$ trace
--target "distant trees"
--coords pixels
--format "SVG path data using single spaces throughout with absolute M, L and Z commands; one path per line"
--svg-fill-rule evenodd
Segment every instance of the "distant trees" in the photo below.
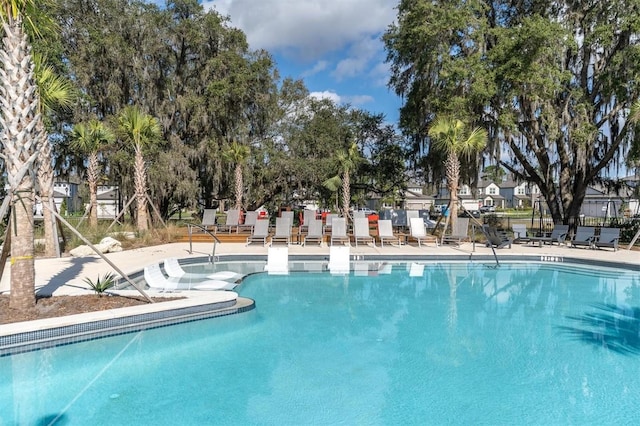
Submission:
M 589 184 L 607 181 L 608 176 L 622 160 L 636 132 L 626 118 L 632 102 L 640 96 L 640 81 L 635 77 L 640 64 L 639 44 L 640 21 L 635 18 L 640 7 L 639 0 L 615 0 L 604 2 L 541 1 L 529 2 L 475 0 L 462 2 L 434 2 L 426 0 L 403 0 L 399 2 L 397 22 L 390 27 L 384 37 L 392 72 L 390 85 L 407 100 L 401 111 L 400 125 L 413 142 L 413 153 L 418 159 L 426 154 L 433 160 L 425 164 L 427 169 L 438 171 L 438 160 L 429 149 L 430 143 L 427 131 L 435 116 L 454 112 L 488 129 L 490 135 L 488 150 L 516 178 L 536 184 L 540 189 L 556 222 L 570 223 L 577 219 Z

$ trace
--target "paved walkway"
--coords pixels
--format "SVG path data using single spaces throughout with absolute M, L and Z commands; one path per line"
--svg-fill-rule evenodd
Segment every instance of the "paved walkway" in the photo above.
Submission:
M 80 258 L 71 257 L 36 260 L 36 288 L 40 294 L 86 294 L 91 293 L 83 282 L 85 278 L 95 279 L 114 269 L 97 255 Z M 164 245 L 142 248 L 107 254 L 107 258 L 125 273 L 130 274 L 139 271 L 146 265 L 162 262 L 166 257 L 191 258 L 211 255 L 212 243 L 193 243 L 193 253 L 189 253 L 189 243 L 174 243 Z M 496 249 L 499 259 L 516 258 L 526 256 L 573 258 L 618 262 L 640 266 L 640 251 L 617 250 L 593 250 L 581 248 L 571 248 L 564 246 L 545 246 L 513 244 L 511 248 Z M 401 255 L 424 256 L 426 261 L 431 256 L 470 256 L 492 255 L 492 250 L 479 244 L 465 243 L 459 247 L 446 245 L 438 247 L 430 245 L 419 248 L 415 245 L 375 247 L 351 244 L 351 254 L 359 256 L 376 255 L 403 256 Z M 221 243 L 216 250 L 216 255 L 232 254 L 251 255 L 267 255 L 267 247 L 257 244 Z M 329 247 L 290 245 L 289 255 L 313 254 L 329 256 Z M 7 263 L 0 287 L 0 292 L 5 292 L 9 290 L 10 263 Z

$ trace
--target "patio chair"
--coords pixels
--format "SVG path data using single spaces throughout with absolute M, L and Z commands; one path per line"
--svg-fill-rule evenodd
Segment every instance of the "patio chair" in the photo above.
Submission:
M 304 237 L 302 245 L 305 246 L 309 242 L 314 242 L 312 241 L 318 242 L 319 245 L 322 245 L 324 237 L 324 229 L 321 220 L 313 218 L 309 220 L 308 225 L 308 229 L 307 233 Z
M 530 242 L 538 242 L 539 247 L 544 243 L 548 243 L 552 245 L 555 241 L 559 244 L 563 244 L 567 238 L 568 234 L 569 226 L 561 224 L 555 224 L 553 230 L 549 236 L 534 236 L 530 237 Z
M 381 247 L 383 247 L 385 242 L 389 242 L 392 246 L 394 244 L 399 245 L 401 244 L 399 235 L 394 235 L 392 225 L 392 220 L 378 220 L 378 237 L 380 241 Z
M 354 219 L 354 239 L 356 247 L 358 246 L 358 242 L 371 243 L 375 248 L 375 240 L 373 236 L 371 236 L 370 231 L 368 218 L 364 217 Z
M 511 248 L 512 243 L 513 239 L 508 236 L 505 231 L 500 231 L 496 228 L 492 226 L 484 225 L 483 228 L 483 232 L 487 240 L 486 246 L 489 247 L 502 248 L 506 247 Z
M 163 264 L 165 271 L 170 278 L 202 279 L 208 279 L 235 282 L 244 277 L 244 275 L 231 271 L 220 271 L 212 273 L 191 273 L 184 270 L 180 264 L 178 259 L 174 257 L 164 259 Z
M 245 215 L 245 219 L 243 224 L 238 225 L 237 230 L 239 232 L 246 230 L 250 232 L 252 232 L 257 220 L 258 216 L 258 212 L 256 211 L 248 211 Z
M 271 236 L 270 245 L 272 245 L 277 242 L 283 242 L 287 244 L 287 247 L 291 243 L 291 239 L 292 225 L 290 217 L 286 216 L 276 218 L 276 223 L 275 234 Z
M 462 242 L 468 240 L 469 217 L 457 217 L 455 221 L 450 233 L 443 236 L 442 241 L 446 243 L 451 243 L 459 245 Z
M 333 221 L 335 218 L 339 218 L 339 214 L 331 213 L 326 215 L 325 220 L 325 227 L 324 232 L 327 233 L 331 233 L 332 229 L 332 225 Z
M 350 273 L 350 247 L 346 246 L 331 246 L 330 249 L 330 256 L 328 266 L 329 271 L 333 274 L 339 274 L 344 275 Z
M 620 228 L 600 228 L 600 234 L 594 244 L 596 248 L 606 248 L 604 247 L 613 248 L 616 252 L 618 248 L 618 243 L 620 235 Z
M 316 220 L 316 210 L 304 209 L 303 214 L 303 220 L 299 227 L 298 226 L 298 231 L 300 234 L 308 232 L 309 228 L 309 225 L 312 220 Z
M 516 243 L 526 243 L 530 241 L 530 238 L 527 231 L 526 226 L 527 225 L 521 224 L 513 224 L 512 226 L 512 230 L 514 234 L 514 238 L 513 242 Z
M 240 211 L 236 209 L 229 209 L 226 214 L 226 220 L 224 225 L 218 225 L 217 232 L 222 231 L 228 231 L 230 234 L 234 228 L 237 230 L 239 225 Z
M 253 242 L 262 242 L 263 246 L 265 246 L 267 242 L 267 239 L 269 235 L 269 219 L 258 219 L 256 223 L 250 236 L 247 237 L 246 246 Z
M 330 243 L 333 247 L 334 242 L 342 242 L 348 245 L 350 241 L 350 238 L 347 233 L 346 220 L 345 218 L 337 217 L 332 219 L 331 232 Z
M 216 217 L 217 213 L 216 209 L 204 209 L 203 216 L 201 223 L 202 226 L 207 230 L 211 230 L 216 231 Z
M 596 239 L 595 232 L 595 227 L 588 227 L 578 226 L 575 234 L 573 238 L 570 242 L 572 247 L 577 247 L 582 246 L 590 248 L 595 248 L 594 244 Z
M 424 221 L 421 217 L 412 217 L 410 220 L 410 234 L 409 239 L 418 241 L 418 245 L 420 248 L 422 243 L 433 242 L 437 247 L 437 238 L 433 235 L 427 233 L 426 228 Z
M 265 270 L 268 274 L 285 275 L 289 273 L 288 247 L 269 247 L 268 252 L 267 265 L 265 266 Z M 283 219 L 287 221 L 288 217 Z
M 150 289 L 162 292 L 169 292 L 183 290 L 189 290 L 193 289 L 198 290 L 232 290 L 238 284 L 220 280 L 211 280 L 199 281 L 192 285 L 189 283 L 181 283 L 180 279 L 172 278 L 167 278 L 162 272 L 159 264 L 152 264 L 145 267 L 143 272 L 145 281 Z

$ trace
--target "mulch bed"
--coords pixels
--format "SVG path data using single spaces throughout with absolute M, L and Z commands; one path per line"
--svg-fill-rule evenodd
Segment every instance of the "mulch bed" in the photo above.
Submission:
M 132 296 L 104 295 L 100 297 L 96 295 L 64 296 L 58 296 L 38 298 L 36 304 L 36 313 L 32 316 L 28 316 L 21 312 L 9 307 L 9 295 L 0 295 L 0 324 L 6 324 L 16 322 L 65 316 L 69 315 L 113 309 L 147 304 L 148 303 L 142 296 Z M 151 298 L 156 302 L 170 301 L 182 298 L 180 297 L 155 297 Z

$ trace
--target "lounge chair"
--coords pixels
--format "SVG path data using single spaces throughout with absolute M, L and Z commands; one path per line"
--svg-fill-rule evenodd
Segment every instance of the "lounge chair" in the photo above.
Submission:
M 243 224 L 238 225 L 237 229 L 239 233 L 240 232 L 246 230 L 250 232 L 252 232 L 257 220 L 258 216 L 258 212 L 256 211 L 248 211 L 245 215 L 245 219 Z
M 344 275 L 350 273 L 350 247 L 346 246 L 331 246 L 330 249 L 330 256 L 328 266 L 329 271 L 333 274 L 340 274 Z
M 526 226 L 527 225 L 521 224 L 513 224 L 512 226 L 512 230 L 514 234 L 514 238 L 513 242 L 516 243 L 526 243 L 530 241 L 530 238 L 527 231 Z
M 350 241 L 350 238 L 347 233 L 346 220 L 345 218 L 337 217 L 332 219 L 331 231 L 330 244 L 332 245 L 336 242 L 342 242 L 348 245 Z
M 606 248 L 604 247 L 613 248 L 616 252 L 618 248 L 618 243 L 620 235 L 620 228 L 600 228 L 600 234 L 594 244 L 596 248 Z
M 250 236 L 247 237 L 247 245 L 253 242 L 262 242 L 263 246 L 265 246 L 267 242 L 267 239 L 269 235 L 269 220 L 265 219 L 261 219 L 256 221 L 256 223 Z
M 595 227 L 588 227 L 578 226 L 576 232 L 576 233 L 571 241 L 571 247 L 575 247 L 584 246 L 590 248 L 595 248 L 594 244 L 596 239 L 595 232 Z
M 230 271 L 220 271 L 212 273 L 191 273 L 184 270 L 180 264 L 178 259 L 174 257 L 164 259 L 163 264 L 165 271 L 169 277 L 179 279 L 179 278 L 196 279 L 208 279 L 236 282 L 245 275 Z
M 412 217 L 410 220 L 410 234 L 409 239 L 418 241 L 418 245 L 420 248 L 422 243 L 433 242 L 437 247 L 437 238 L 433 235 L 427 233 L 426 228 L 424 221 L 421 217 Z
M 533 236 L 529 238 L 531 243 L 538 242 L 539 247 L 544 243 L 548 243 L 552 245 L 555 241 L 559 244 L 563 244 L 567 238 L 569 229 L 568 225 L 556 224 L 553 229 L 549 236 Z
M 339 218 L 339 214 L 331 213 L 326 215 L 325 220 L 325 227 L 324 232 L 327 233 L 331 233 L 332 229 L 332 225 L 333 221 L 335 218 Z
M 276 217 L 276 223 L 275 234 L 271 236 L 270 245 L 272 245 L 276 242 L 283 242 L 287 244 L 287 247 L 291 242 L 291 230 L 292 226 L 290 217 Z
M 354 219 L 354 239 L 356 247 L 358 246 L 358 242 L 371 243 L 375 248 L 375 240 L 373 236 L 371 236 L 370 231 L 368 218 L 364 217 Z
M 307 233 L 304 237 L 302 245 L 305 246 L 309 242 L 316 242 L 320 245 L 322 245 L 324 237 L 324 229 L 321 220 L 313 218 L 315 219 L 310 219 L 307 225 L 308 226 Z
M 456 218 L 452 229 L 450 233 L 443 236 L 442 241 L 446 243 L 451 243 L 459 245 L 462 242 L 468 240 L 469 217 L 460 217 Z
M 192 285 L 189 283 L 181 283 L 180 279 L 172 278 L 167 278 L 162 272 L 159 264 L 154 264 L 144 267 L 144 278 L 150 289 L 164 292 L 168 292 L 180 290 L 188 290 L 192 289 L 199 290 L 231 290 L 236 287 L 237 283 L 219 280 L 211 280 L 199 281 Z
M 393 245 L 393 244 L 400 245 L 400 236 L 394 235 L 392 225 L 392 220 L 378 220 L 378 237 L 383 248 L 385 242 L 388 242 Z
M 207 230 L 211 230 L 216 233 L 216 221 L 217 213 L 216 209 L 204 209 L 203 216 L 201 223 L 202 226 Z
M 269 247 L 268 252 L 267 264 L 265 267 L 265 271 L 269 274 L 285 275 L 289 273 L 288 247 Z
M 511 248 L 512 243 L 513 239 L 508 236 L 505 231 L 498 231 L 496 227 L 484 225 L 483 228 L 483 232 L 487 240 L 487 246 L 489 247 L 502 248 L 506 247 Z
M 228 231 L 230 234 L 234 228 L 237 230 L 239 225 L 240 211 L 236 209 L 231 209 L 227 211 L 225 225 L 218 225 L 217 231 Z
M 298 230 L 300 234 L 308 232 L 309 228 L 309 225 L 312 220 L 316 220 L 316 210 L 304 209 L 303 216 L 303 220 L 301 224 L 299 225 Z

